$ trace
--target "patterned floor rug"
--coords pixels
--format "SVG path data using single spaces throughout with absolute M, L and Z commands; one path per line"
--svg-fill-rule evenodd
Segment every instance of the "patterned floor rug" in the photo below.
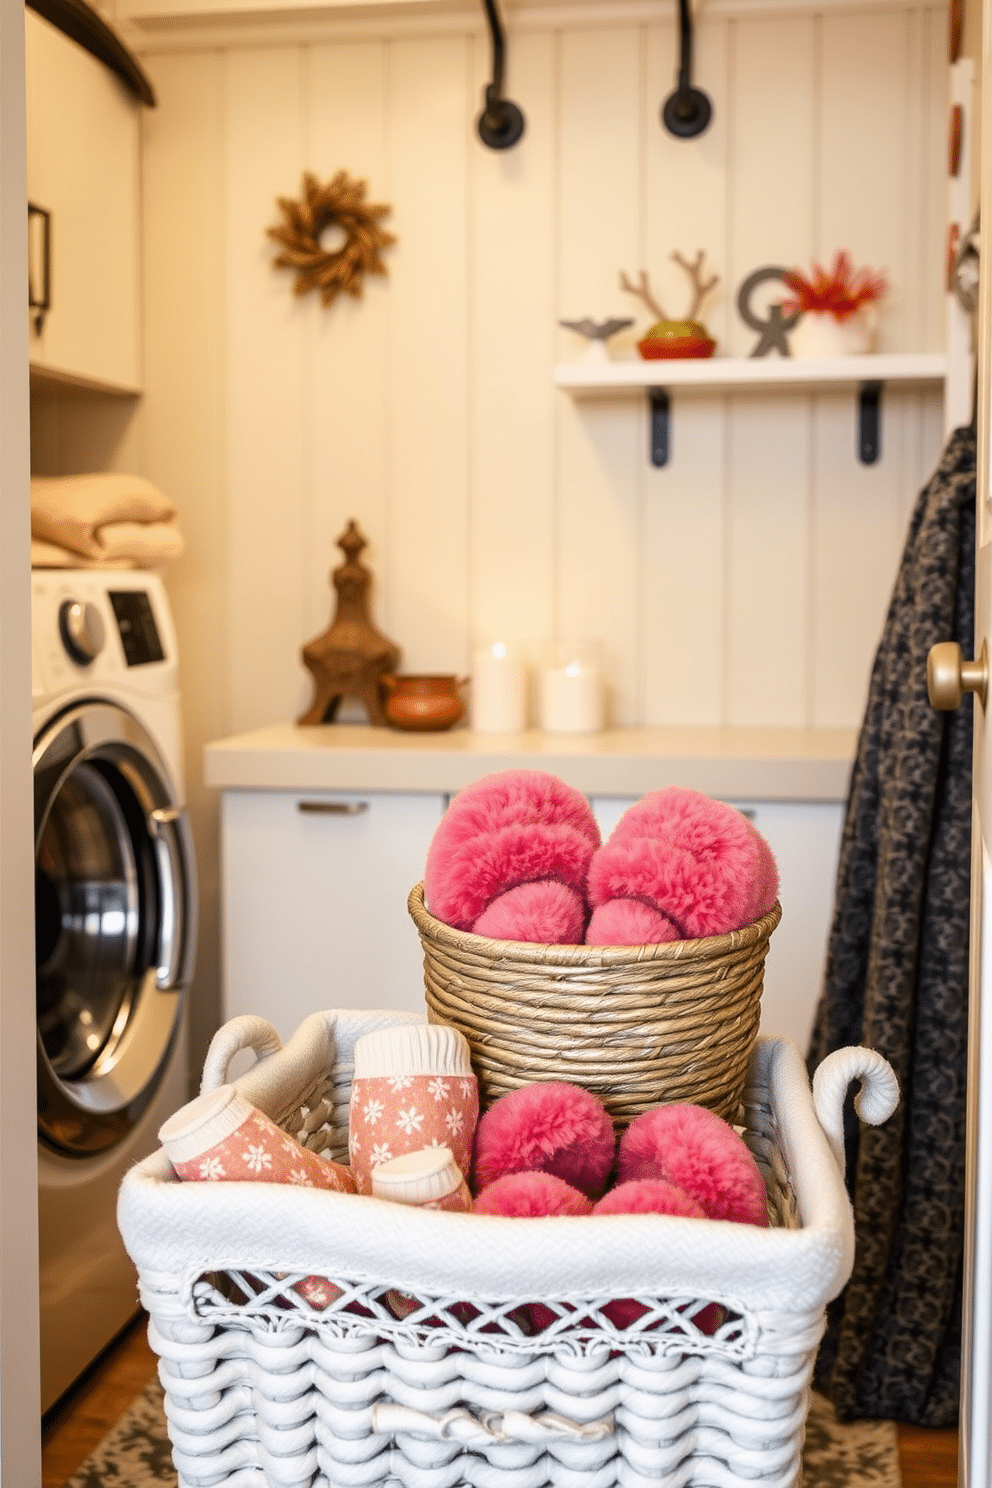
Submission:
M 830 1403 L 814 1394 L 807 1423 L 802 1488 L 901 1488 L 896 1428 L 893 1423 L 868 1421 L 844 1425 L 837 1423 Z M 178 1488 L 165 1426 L 161 1387 L 154 1379 L 68 1482 L 65 1488 Z

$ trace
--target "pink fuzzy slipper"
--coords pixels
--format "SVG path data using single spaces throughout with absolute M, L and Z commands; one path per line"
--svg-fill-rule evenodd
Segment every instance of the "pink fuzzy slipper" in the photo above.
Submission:
M 674 1103 L 653 1108 L 638 1115 L 622 1135 L 618 1153 L 618 1180 L 621 1185 L 641 1179 L 662 1179 L 682 1190 L 700 1204 L 708 1218 L 767 1227 L 767 1196 L 759 1168 L 742 1138 L 729 1124 L 713 1112 L 697 1105 Z
M 620 1183 L 594 1205 L 593 1215 L 647 1213 L 662 1214 L 704 1220 L 707 1214 L 700 1204 L 683 1190 L 661 1178 L 645 1178 Z M 617 1299 L 606 1303 L 602 1310 L 615 1326 L 621 1329 L 628 1328 L 646 1313 L 646 1307 L 633 1299 Z M 708 1335 L 715 1332 L 723 1318 L 723 1310 L 715 1304 L 708 1304 L 693 1320 L 698 1330 Z
M 592 1201 L 583 1193 L 551 1173 L 540 1171 L 526 1171 L 507 1174 L 491 1183 L 479 1196 L 473 1206 L 473 1213 L 514 1217 L 537 1217 L 557 1215 L 588 1215 L 592 1210 Z
M 586 912 L 584 902 L 574 889 L 551 879 L 521 884 L 497 897 L 483 910 L 472 927 L 473 933 L 499 940 L 528 942 L 540 944 L 582 944 L 585 936 Z
M 549 1172 L 590 1197 L 597 1197 L 606 1186 L 615 1157 L 615 1136 L 612 1122 L 601 1102 L 590 1092 L 568 1082 L 547 1081 L 529 1084 L 503 1095 L 482 1115 L 476 1128 L 473 1173 L 476 1194 L 506 1174 L 533 1171 Z
M 590 805 L 582 794 L 545 771 L 512 770 L 481 778 L 458 794 L 443 817 L 429 848 L 424 877 L 425 904 L 431 915 L 456 928 L 507 940 L 582 944 L 586 921 L 585 884 L 591 858 L 601 839 Z M 541 885 L 542 893 L 510 893 Z M 495 904 L 502 896 L 509 900 L 496 911 Z M 553 884 L 558 893 L 542 892 Z M 479 921 L 491 909 L 495 913 Z
M 637 1213 L 652 1213 L 699 1219 L 706 1218 L 706 1212 L 698 1202 L 683 1190 L 663 1178 L 643 1178 L 622 1182 L 607 1192 L 594 1206 L 592 1212 L 597 1215 Z
M 435 838 L 444 840 L 449 818 L 458 820 L 458 838 L 487 835 L 508 824 L 524 821 L 569 827 L 588 839 L 594 849 L 600 845 L 599 829 L 586 796 L 550 773 L 538 770 L 511 769 L 482 777 L 462 789 L 453 799 Z
M 695 791 L 672 787 L 646 795 L 624 814 L 607 843 L 595 853 L 588 873 L 588 896 L 592 911 L 585 942 L 594 945 L 646 944 L 718 935 L 745 926 L 769 911 L 778 895 L 778 871 L 767 841 L 738 810 Z

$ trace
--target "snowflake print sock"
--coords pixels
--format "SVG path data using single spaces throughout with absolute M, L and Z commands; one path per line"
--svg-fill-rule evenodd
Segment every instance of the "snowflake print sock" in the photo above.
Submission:
M 356 1184 L 348 1168 L 305 1149 L 262 1112 L 250 1104 L 230 1084 L 200 1095 L 168 1119 L 159 1130 L 159 1137 L 180 1180 L 213 1182 L 258 1181 L 304 1186 L 354 1194 Z M 315 1311 L 324 1311 L 343 1291 L 324 1276 L 307 1276 L 291 1287 Z
M 448 1147 L 462 1176 L 469 1172 L 478 1107 L 478 1085 L 471 1066 L 468 1042 L 458 1030 L 442 1024 L 413 1023 L 365 1033 L 355 1044 L 355 1067 L 349 1112 L 349 1156 L 358 1194 L 372 1194 L 372 1169 L 408 1153 L 431 1147 Z
M 246 1101 L 231 1084 L 200 1095 L 173 1115 L 161 1127 L 158 1135 L 179 1177 L 184 1181 L 263 1181 L 354 1192 L 355 1182 L 347 1168 L 304 1148 L 263 1113 Z
M 472 1208 L 471 1193 L 448 1147 L 431 1147 L 402 1155 L 376 1167 L 372 1174 L 372 1196 L 404 1204 L 436 1210 L 464 1212 Z

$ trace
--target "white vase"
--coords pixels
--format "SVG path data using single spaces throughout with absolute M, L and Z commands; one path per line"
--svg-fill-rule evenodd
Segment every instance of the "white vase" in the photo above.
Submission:
M 826 359 L 850 355 L 863 355 L 872 352 L 874 343 L 875 318 L 871 307 L 865 307 L 842 321 L 828 312 L 806 312 L 788 336 L 792 356 L 802 359 Z

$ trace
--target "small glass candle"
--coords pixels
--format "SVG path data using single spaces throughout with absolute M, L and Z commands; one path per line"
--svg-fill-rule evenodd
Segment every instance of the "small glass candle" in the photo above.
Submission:
M 590 642 L 573 644 L 557 643 L 550 649 L 540 674 L 541 727 L 548 732 L 577 733 L 602 731 L 604 724 L 604 691 L 602 674 L 598 661 L 598 649 Z
M 505 642 L 495 641 L 489 645 L 477 648 L 473 655 L 470 713 L 471 725 L 474 730 L 487 733 L 520 732 L 527 725 L 527 666 L 524 658 Z

